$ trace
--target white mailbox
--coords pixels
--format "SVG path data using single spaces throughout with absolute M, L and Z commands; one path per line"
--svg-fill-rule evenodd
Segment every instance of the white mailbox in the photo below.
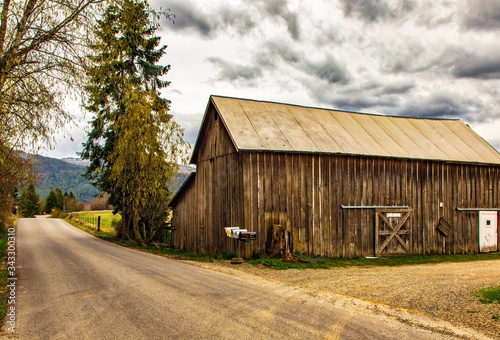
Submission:
M 225 229 L 227 237 L 238 239 L 240 235 L 241 232 L 247 232 L 247 230 L 245 229 L 241 229 L 238 227 L 226 227 Z

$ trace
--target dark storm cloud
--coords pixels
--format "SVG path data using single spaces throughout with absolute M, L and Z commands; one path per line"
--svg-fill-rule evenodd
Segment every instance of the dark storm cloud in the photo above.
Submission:
M 304 53 L 294 48 L 293 45 L 282 40 L 280 41 L 267 41 L 263 43 L 256 54 L 256 60 L 265 65 L 274 66 L 277 62 L 283 61 L 287 63 L 292 64 L 300 63 L 304 58 Z
M 374 110 L 375 107 L 381 107 L 388 108 L 392 107 L 396 104 L 393 98 L 387 97 L 372 97 L 364 96 L 366 97 L 346 96 L 336 96 L 329 102 L 333 107 L 337 109 L 358 112 L 379 113 Z
M 215 65 L 220 69 L 218 81 L 219 80 L 231 82 L 242 80 L 248 81 L 256 79 L 262 76 L 262 72 L 260 68 L 246 65 L 229 62 L 219 57 L 209 57 L 208 61 Z
M 220 9 L 220 17 L 219 23 L 217 27 L 219 31 L 227 31 L 232 29 L 240 35 L 245 35 L 256 27 L 257 27 L 257 23 L 255 21 L 253 16 L 247 11 L 243 9 L 234 8 L 225 6 L 225 7 Z
M 412 81 L 388 81 L 384 83 L 380 81 L 375 80 L 371 81 L 359 82 L 341 86 L 337 88 L 317 87 L 310 92 L 313 97 L 321 102 L 327 103 L 333 107 L 341 110 L 387 113 L 393 113 L 401 103 L 404 98 L 414 89 L 415 85 Z
M 246 7 L 236 6 L 228 4 L 222 5 L 209 11 L 206 7 L 200 6 L 189 0 L 176 0 L 169 3 L 171 13 L 175 15 L 174 24 L 166 26 L 173 30 L 182 31 L 189 31 L 197 33 L 204 37 L 215 38 L 216 35 L 221 32 L 233 31 L 240 35 L 245 35 L 258 26 L 260 22 L 267 19 L 273 22 L 277 20 L 283 20 L 291 37 L 295 40 L 300 39 L 300 27 L 297 14 L 290 11 L 286 0 L 259 1 L 253 1 L 248 3 Z
M 287 26 L 287 29 L 290 35 L 294 40 L 298 40 L 300 37 L 300 30 L 299 21 L 296 13 L 291 12 L 288 8 L 288 4 L 287 0 L 274 0 L 270 1 L 263 1 L 262 3 L 266 12 L 271 16 L 271 18 L 275 17 L 282 18 L 285 22 Z
M 490 79 L 500 79 L 500 56 L 497 52 L 497 55 L 492 55 L 484 57 L 466 59 L 458 61 L 453 68 L 453 74 L 455 77 L 462 78 Z
M 194 5 L 188 1 L 175 1 L 169 4 L 170 13 L 175 15 L 174 24 L 166 24 L 164 25 L 174 30 L 191 30 L 197 32 L 203 36 L 209 36 L 214 29 L 213 20 L 209 16 L 202 12 Z
M 376 80 L 371 81 L 359 82 L 350 86 L 342 88 L 339 91 L 340 94 L 347 95 L 355 94 L 356 95 L 363 95 L 381 97 L 388 95 L 397 94 L 405 94 L 409 92 L 414 88 L 415 84 L 411 80 L 407 81 L 394 81 L 390 82 L 388 81 L 384 83 L 380 81 Z
M 431 94 L 424 98 L 414 98 L 410 99 L 400 107 L 396 113 L 402 116 L 429 118 L 459 118 L 469 122 L 479 122 L 483 121 L 487 118 L 483 113 L 484 107 L 481 101 L 478 99 L 468 97 L 462 93 L 457 93 L 449 91 L 442 91 Z
M 463 50 L 467 47 L 449 44 L 443 41 L 439 44 L 427 45 L 416 40 L 411 40 L 399 45 L 394 43 L 395 48 L 384 51 L 381 65 L 381 69 L 386 72 L 394 74 L 408 74 L 429 73 L 435 76 L 448 74 L 460 60 L 464 59 L 467 53 Z
M 380 95 L 387 94 L 406 94 L 410 92 L 415 86 L 415 84 L 411 80 L 407 82 L 402 82 L 391 84 L 381 86 L 380 91 Z
M 400 1 L 394 6 L 383 0 L 341 0 L 341 5 L 345 16 L 354 16 L 369 22 L 373 22 L 381 20 L 398 18 L 405 13 L 413 10 L 415 6 L 413 1 L 407 0 Z
M 296 74 L 300 74 L 304 73 L 308 75 L 325 81 L 330 84 L 341 83 L 347 82 L 350 78 L 349 73 L 345 66 L 332 55 L 327 55 L 318 60 L 310 60 L 310 56 L 305 51 L 296 49 L 293 44 L 290 44 L 284 41 L 266 41 L 255 55 L 254 59 L 261 67 L 269 69 L 278 67 L 281 65 L 286 65 L 290 66 L 296 70 Z
M 306 62 L 306 69 L 308 73 L 313 75 L 321 79 L 326 81 L 331 84 L 339 83 L 343 83 L 348 81 L 350 77 L 348 72 L 344 65 L 340 63 L 332 56 L 327 56 L 323 61 L 317 62 Z
M 465 28 L 480 30 L 496 30 L 500 29 L 500 1 L 496 0 L 469 0 L 467 4 L 465 15 L 462 23 Z
M 226 31 L 231 29 L 242 35 L 254 28 L 256 24 L 251 14 L 247 9 L 236 8 L 229 5 L 218 8 L 211 12 L 207 12 L 207 9 L 187 0 L 173 1 L 169 3 L 170 13 L 175 15 L 173 24 L 163 25 L 175 31 L 183 31 L 194 32 L 206 38 L 213 38 L 221 31 Z

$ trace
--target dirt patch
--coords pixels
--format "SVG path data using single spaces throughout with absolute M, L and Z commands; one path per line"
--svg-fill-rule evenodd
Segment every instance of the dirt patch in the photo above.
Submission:
M 474 296 L 474 291 L 481 288 L 500 285 L 500 260 L 473 262 L 433 264 L 391 267 L 360 267 L 338 268 L 322 270 L 315 269 L 278 271 L 263 267 L 254 267 L 246 264 L 230 267 L 274 281 L 275 281 L 317 292 L 334 293 L 400 309 L 434 318 L 440 319 L 459 327 L 466 327 L 491 337 L 500 339 L 500 304 L 496 303 L 490 304 L 481 303 L 478 298 Z M 232 266 L 228 264 L 218 264 L 217 266 Z

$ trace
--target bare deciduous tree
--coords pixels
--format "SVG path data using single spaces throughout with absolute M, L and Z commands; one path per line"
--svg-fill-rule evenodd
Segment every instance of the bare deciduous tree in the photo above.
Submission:
M 2 185 L 0 214 L 5 217 L 12 209 L 13 201 L 10 193 L 25 179 L 21 174 L 27 165 L 14 150 L 18 149 L 33 153 L 39 151 L 40 147 L 51 148 L 54 143 L 54 132 L 71 120 L 72 114 L 64 109 L 65 97 L 78 89 L 83 78 L 84 61 L 88 50 L 87 46 L 92 40 L 92 27 L 96 21 L 94 16 L 98 11 L 100 5 L 111 0 L 4 0 L 0 4 L 0 181 Z
M 82 73 L 82 67 L 88 44 L 91 39 L 90 32 L 95 20 L 96 7 L 107 0 L 5 0 L 1 3 L 0 30 L 0 144 L 10 148 L 26 149 L 30 147 L 36 148 L 41 145 L 51 146 L 53 142 L 53 133 L 71 119 L 71 114 L 65 111 L 63 103 L 69 89 L 77 89 Z

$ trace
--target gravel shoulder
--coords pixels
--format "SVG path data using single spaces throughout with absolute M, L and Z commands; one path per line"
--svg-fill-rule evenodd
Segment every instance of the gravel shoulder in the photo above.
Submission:
M 222 271 L 241 271 L 273 281 L 304 289 L 314 294 L 330 293 L 363 300 L 377 305 L 383 308 L 389 307 L 403 314 L 408 312 L 425 316 L 437 321 L 442 320 L 450 323 L 454 326 L 468 328 L 495 339 L 500 339 L 500 320 L 493 318 L 494 315 L 500 315 L 500 304 L 483 304 L 474 295 L 474 291 L 482 288 L 500 285 L 500 260 L 473 262 L 432 264 L 391 267 L 359 267 L 337 268 L 322 270 L 315 269 L 299 270 L 295 269 L 279 271 L 263 267 L 256 267 L 245 264 L 236 266 L 228 264 L 212 264 L 206 265 Z

